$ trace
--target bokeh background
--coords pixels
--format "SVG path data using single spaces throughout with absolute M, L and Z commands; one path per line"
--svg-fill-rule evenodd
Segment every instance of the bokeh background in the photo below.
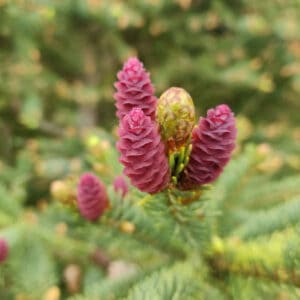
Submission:
M 149 0 L 131 1 L 103 0 L 0 0 L 0 198 L 1 222 L 5 224 L 5 211 L 34 220 L 35 210 L 45 210 L 50 200 L 49 187 L 52 181 L 74 174 L 79 174 L 84 170 L 90 168 L 93 157 L 109 146 L 100 138 L 108 132 L 114 136 L 117 123 L 113 96 L 116 73 L 129 56 L 138 56 L 150 72 L 158 96 L 171 85 L 185 88 L 193 98 L 198 116 L 205 114 L 207 109 L 221 103 L 228 103 L 238 117 L 239 141 L 259 144 L 259 149 L 267 158 L 258 168 L 269 176 L 280 180 L 284 176 L 300 173 L 300 3 L 296 0 Z M 100 174 L 110 172 L 104 164 L 97 162 L 92 167 Z M 23 206 L 11 205 L 16 200 Z M 108 176 L 104 178 L 108 183 L 112 179 Z
M 237 114 L 244 114 L 255 126 L 264 126 L 271 131 L 289 133 L 299 122 L 300 96 L 300 50 L 299 29 L 300 9 L 298 1 L 222 1 L 189 0 L 163 1 L 158 0 L 126 1 L 75 0 L 71 1 L 9 1 L 1 0 L 0 5 L 0 110 L 1 116 L 0 131 L 3 142 L 0 149 L 2 159 L 13 163 L 18 152 L 24 148 L 30 139 L 52 141 L 63 134 L 72 135 L 75 130 L 82 127 L 98 125 L 110 130 L 116 124 L 113 94 L 113 83 L 116 79 L 116 73 L 128 56 L 138 56 L 151 73 L 158 97 L 169 86 L 182 86 L 192 95 L 199 114 L 204 114 L 207 108 L 223 102 L 229 104 Z M 258 136 L 262 141 L 264 137 Z

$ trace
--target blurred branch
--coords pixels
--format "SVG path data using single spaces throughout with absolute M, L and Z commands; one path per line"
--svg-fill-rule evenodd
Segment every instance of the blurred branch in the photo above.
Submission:
M 54 124 L 44 120 L 42 121 L 41 121 L 39 126 L 39 130 L 48 135 L 54 136 L 57 137 L 64 137 L 65 135 L 64 131 L 60 128 Z
M 298 249 L 300 244 L 299 238 L 295 232 L 288 231 L 276 234 L 270 238 L 246 243 L 234 238 L 223 240 L 217 237 L 213 237 L 212 247 L 208 253 L 207 260 L 211 267 L 212 273 L 217 277 L 230 273 L 270 280 L 275 282 L 291 284 L 300 288 L 300 278 L 298 270 L 298 264 L 300 257 Z

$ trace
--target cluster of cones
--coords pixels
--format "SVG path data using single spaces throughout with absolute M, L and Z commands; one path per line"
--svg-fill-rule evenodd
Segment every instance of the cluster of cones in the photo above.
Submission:
M 225 104 L 220 105 L 213 109 L 209 109 L 206 117 L 201 117 L 195 126 L 195 111 L 192 99 L 184 89 L 174 87 L 169 89 L 158 99 L 154 96 L 154 89 L 149 74 L 144 68 L 142 63 L 136 58 L 129 58 L 125 63 L 122 70 L 117 73 L 118 81 L 114 84 L 117 91 L 114 96 L 116 101 L 117 113 L 119 120 L 119 139 L 117 147 L 121 155 L 119 160 L 124 166 L 124 174 L 130 178 L 132 185 L 144 192 L 153 194 L 161 191 L 172 185 L 183 190 L 191 190 L 213 181 L 220 175 L 224 167 L 228 163 L 235 145 L 236 133 L 235 118 L 230 108 Z
M 115 85 L 117 91 L 114 96 L 116 101 L 117 113 L 119 120 L 119 139 L 117 143 L 117 147 L 120 153 L 120 161 L 124 166 L 124 174 L 129 177 L 132 185 L 144 192 L 155 194 L 171 186 L 184 190 L 192 190 L 215 180 L 221 173 L 224 167 L 228 162 L 235 145 L 236 134 L 235 119 L 233 113 L 227 105 L 223 104 L 209 110 L 206 117 L 200 118 L 196 126 L 195 121 L 195 109 L 191 96 L 181 88 L 169 88 L 158 100 L 154 94 L 154 89 L 149 74 L 144 68 L 142 63 L 136 58 L 129 58 L 117 75 L 118 79 Z M 87 219 L 93 221 L 98 219 L 109 205 L 109 201 L 105 186 L 100 179 L 93 174 L 87 173 L 81 176 L 77 188 L 77 205 L 82 216 Z M 115 188 L 121 190 L 124 195 L 128 189 L 125 180 L 121 177 L 114 182 Z

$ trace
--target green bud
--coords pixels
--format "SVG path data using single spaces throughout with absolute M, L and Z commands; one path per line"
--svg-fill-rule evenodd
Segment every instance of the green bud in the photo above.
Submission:
M 172 181 L 175 185 L 177 184 L 180 173 L 183 171 L 189 160 L 189 156 L 192 148 L 192 145 L 184 145 L 179 148 L 175 151 L 170 150 L 168 154 L 169 162 L 169 166 L 171 171 L 172 177 Z
M 183 171 L 184 167 L 185 167 L 183 163 L 180 163 L 177 167 L 175 173 L 176 177 L 177 176 Z
M 172 176 L 172 182 L 175 184 L 177 184 L 178 180 L 177 182 L 177 177 L 176 176 Z
M 175 165 L 175 156 L 171 154 L 168 159 L 169 159 L 169 167 L 172 171 L 174 169 Z
M 193 101 L 191 97 L 184 89 L 176 87 L 172 87 L 165 91 L 158 100 L 156 114 L 156 119 L 160 127 L 160 131 L 162 138 L 166 143 L 169 151 L 175 151 L 187 143 L 190 137 L 192 129 L 194 125 L 195 121 L 195 111 Z
M 74 178 L 70 177 L 64 180 L 56 180 L 51 183 L 50 190 L 52 196 L 57 200 L 64 205 L 71 207 L 76 207 L 77 205 L 76 190 L 76 186 Z

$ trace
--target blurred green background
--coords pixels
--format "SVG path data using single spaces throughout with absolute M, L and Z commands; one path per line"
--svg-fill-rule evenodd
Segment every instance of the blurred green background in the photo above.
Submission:
M 112 132 L 117 124 L 113 96 L 116 73 L 129 56 L 138 56 L 150 72 L 158 95 L 171 86 L 182 86 L 193 96 L 198 115 L 204 114 L 208 108 L 221 103 L 228 103 L 239 118 L 240 141 L 263 143 L 262 150 L 270 156 L 268 164 L 264 168 L 281 176 L 287 173 L 299 172 L 300 166 L 300 119 L 299 115 L 300 109 L 300 1 L 254 1 L 156 0 L 124 1 L 102 0 L 12 1 L 0 0 L 0 133 L 2 142 L 0 146 L 1 177 L 12 178 L 7 168 L 26 186 L 21 189 L 27 202 L 33 203 L 47 196 L 50 181 L 74 172 L 80 173 L 86 163 L 81 159 L 86 150 L 86 144 L 92 142 L 90 132 L 95 126 Z
M 28 188 L 30 201 L 40 198 L 39 187 L 44 194 L 49 180 L 81 169 L 80 156 L 84 150 L 82 138 L 87 136 L 84 130 L 98 126 L 110 131 L 117 124 L 113 96 L 116 73 L 129 56 L 138 56 L 150 72 L 158 95 L 171 86 L 182 86 L 193 96 L 198 115 L 204 114 L 208 108 L 221 103 L 228 103 L 240 118 L 240 132 L 243 139 L 262 143 L 275 146 L 281 156 L 272 161 L 275 167 L 290 171 L 299 171 L 300 109 L 300 1 L 266 1 L 160 0 L 123 1 L 103 0 L 12 1 L 0 0 L 0 133 L 2 141 L 0 148 L 0 160 L 5 164 L 23 170 L 26 178 L 36 183 Z
M 138 56 L 150 72 L 158 96 L 170 86 L 180 86 L 187 90 L 194 100 L 198 116 L 205 114 L 207 109 L 221 103 L 229 104 L 237 116 L 240 142 L 237 153 L 245 142 L 259 143 L 258 150 L 267 157 L 257 168 L 269 178 L 280 179 L 284 176 L 300 172 L 300 0 L 142 0 L 136 1 L 94 0 L 0 0 L 0 208 L 2 212 L 18 213 L 11 203 L 17 199 L 26 208 L 46 209 L 49 197 L 49 185 L 52 181 L 72 174 L 76 176 L 84 170 L 92 168 L 100 174 L 106 174 L 103 179 L 110 183 L 112 179 L 106 165 L 92 160 L 109 146 L 104 140 L 112 137 L 106 136 L 104 130 L 115 134 L 116 120 L 113 95 L 117 72 L 128 57 Z M 105 161 L 110 164 L 110 157 Z

